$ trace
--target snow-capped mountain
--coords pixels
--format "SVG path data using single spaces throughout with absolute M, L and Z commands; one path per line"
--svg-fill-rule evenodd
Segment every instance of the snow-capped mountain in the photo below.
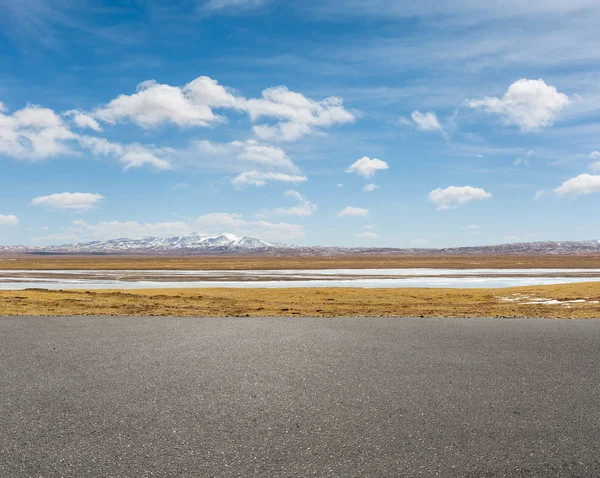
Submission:
M 250 237 L 241 237 L 228 233 L 212 236 L 195 234 L 183 236 L 167 237 L 146 237 L 139 239 L 122 238 L 109 240 L 41 247 L 25 246 L 0 246 L 0 254 L 172 254 L 176 255 L 229 254 L 282 255 L 324 256 L 329 255 L 367 254 L 424 255 L 428 254 L 449 255 L 516 255 L 581 254 L 600 254 L 600 241 L 579 241 L 516 243 L 496 245 L 437 249 L 385 248 L 352 248 L 288 245 L 268 242 Z
M 183 236 L 167 237 L 146 237 L 139 239 L 120 238 L 103 241 L 97 241 L 82 243 L 75 243 L 56 246 L 22 248 L 18 250 L 13 247 L 7 247 L 5 252 L 73 253 L 90 253 L 94 254 L 105 253 L 168 253 L 172 252 L 191 253 L 213 252 L 218 253 L 253 251 L 258 252 L 285 247 L 281 245 L 247 237 L 239 237 L 233 234 L 226 233 L 221 235 L 207 236 L 195 234 Z M 4 250 L 0 246 L 0 251 Z

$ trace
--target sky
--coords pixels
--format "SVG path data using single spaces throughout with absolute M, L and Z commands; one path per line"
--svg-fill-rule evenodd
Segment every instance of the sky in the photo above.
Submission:
M 0 244 L 48 245 L 126 237 L 232 233 L 280 243 L 377 247 L 446 247 L 546 240 L 600 240 L 600 36 L 600 3 L 596 0 L 458 0 L 413 2 L 390 0 L 131 0 L 125 1 L 47 0 L 0 0 Z

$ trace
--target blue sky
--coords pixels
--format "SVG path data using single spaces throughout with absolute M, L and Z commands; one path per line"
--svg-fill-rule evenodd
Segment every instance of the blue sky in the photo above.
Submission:
M 518 1 L 458 1 L 329 0 L 297 2 L 279 0 L 117 1 L 58 0 L 0 1 L 0 244 L 53 244 L 111 238 L 230 232 L 278 242 L 354 246 L 435 247 L 543 240 L 599 239 L 600 157 L 600 4 L 595 0 Z

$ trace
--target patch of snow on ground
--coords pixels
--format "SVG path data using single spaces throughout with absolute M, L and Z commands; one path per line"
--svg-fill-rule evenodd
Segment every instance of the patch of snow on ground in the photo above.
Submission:
M 532 297 L 533 296 L 515 294 L 511 297 L 498 297 L 499 301 L 503 302 L 507 302 L 516 303 L 520 305 L 564 305 L 567 307 L 571 307 L 567 304 L 581 303 L 585 303 L 588 301 L 584 299 L 567 300 L 563 301 L 555 299 Z M 588 303 L 595 304 L 600 303 L 600 301 L 591 301 Z

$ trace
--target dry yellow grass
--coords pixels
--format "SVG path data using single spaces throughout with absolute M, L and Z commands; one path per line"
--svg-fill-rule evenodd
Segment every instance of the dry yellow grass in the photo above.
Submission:
M 317 289 L 207 289 L 115 291 L 49 291 L 37 290 L 15 291 L 0 291 L 0 315 L 111 315 L 146 316 L 383 316 L 518 317 L 581 318 L 600 318 L 600 305 L 591 302 L 600 300 L 600 283 L 575 284 L 499 289 L 354 289 L 337 288 Z M 514 295 L 555 299 L 562 301 L 583 299 L 587 302 L 554 305 L 503 303 L 500 297 L 516 297 Z
M 220 256 L 185 257 L 159 256 L 32 256 L 0 257 L 0 270 L 107 270 L 111 269 L 122 270 L 126 269 L 141 270 L 231 270 L 302 269 L 373 268 L 447 268 L 454 269 L 479 268 L 600 268 L 600 255 L 496 256 L 406 256 L 390 255 L 368 256 L 286 257 Z

